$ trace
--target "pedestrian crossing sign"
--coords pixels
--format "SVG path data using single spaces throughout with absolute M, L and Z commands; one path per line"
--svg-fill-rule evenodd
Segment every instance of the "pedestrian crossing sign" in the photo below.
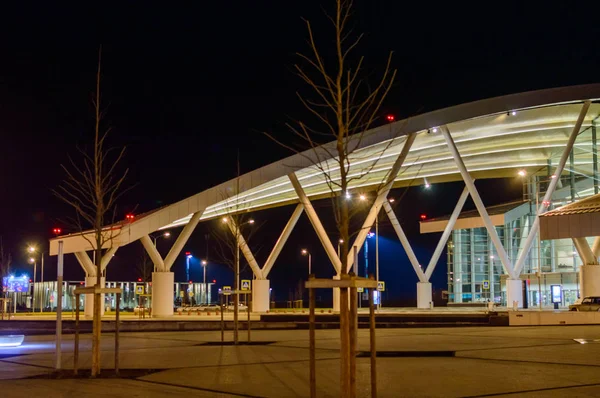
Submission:
M 364 288 L 362 287 L 357 287 L 357 292 L 360 293 L 364 292 Z
M 250 285 L 251 281 L 249 280 L 242 280 L 241 283 L 241 290 L 246 291 L 250 290 Z
M 383 281 L 378 281 L 377 290 L 381 292 L 385 291 L 385 282 Z
M 139 294 L 144 294 L 144 285 L 136 285 L 136 294 L 141 295 Z

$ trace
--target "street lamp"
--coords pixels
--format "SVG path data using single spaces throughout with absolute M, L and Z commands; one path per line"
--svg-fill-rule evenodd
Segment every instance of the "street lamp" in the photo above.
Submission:
M 341 244 L 345 243 L 343 239 L 339 239 L 337 247 L 337 250 L 338 258 L 340 258 L 341 248 Z
M 38 252 L 37 248 L 33 246 L 28 246 L 27 251 L 33 256 L 28 259 L 30 263 L 34 264 L 34 283 L 32 291 L 33 295 L 32 306 L 33 312 L 35 312 L 35 292 L 37 261 L 34 257 L 34 253 Z M 43 286 L 44 280 L 44 252 L 40 252 L 41 262 L 41 273 L 42 295 L 42 301 L 40 304 L 40 312 L 44 311 L 43 310 L 43 306 L 45 301 L 45 290 Z
M 155 248 L 157 244 L 157 239 L 162 237 L 165 238 L 169 238 L 171 235 L 169 231 L 166 231 L 162 234 L 153 236 L 153 241 Z
M 205 301 L 207 305 L 208 303 L 207 289 L 206 278 L 206 272 L 207 264 L 208 264 L 207 260 L 203 260 L 202 259 L 201 264 L 203 268 L 203 277 L 204 291 Z
M 187 252 L 185 253 L 186 257 L 186 280 L 190 281 L 189 269 L 190 259 L 194 256 L 192 256 L 191 252 Z
M 308 254 L 308 271 L 309 277 L 312 273 L 312 268 L 311 261 L 312 263 L 311 254 L 307 249 L 302 249 L 301 253 L 303 254 L 301 255 L 307 256 Z

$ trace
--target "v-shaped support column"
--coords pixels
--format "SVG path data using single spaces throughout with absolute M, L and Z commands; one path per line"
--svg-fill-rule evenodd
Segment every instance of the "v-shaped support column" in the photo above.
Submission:
M 170 271 L 175 260 L 189 239 L 192 233 L 198 224 L 203 211 L 201 210 L 193 214 L 189 222 L 185 226 L 175 242 L 164 260 L 163 259 L 148 235 L 143 236 L 140 240 L 146 251 L 154 264 L 155 272 L 152 273 L 152 315 L 156 317 L 170 316 L 173 315 L 174 292 L 174 273 Z
M 387 197 L 400 170 L 416 138 L 416 133 L 410 133 L 407 137 L 402 149 L 392 167 L 387 175 L 385 182 L 378 191 L 376 198 L 354 242 L 350 247 L 356 247 L 360 250 L 364 243 L 369 231 L 373 225 L 380 210 Z M 349 272 L 353 265 L 355 258 L 354 253 L 350 249 L 347 259 L 347 272 Z
M 431 284 L 429 281 L 431 276 L 435 269 L 440 257 L 468 196 L 468 189 L 465 187 L 444 230 L 433 254 L 425 271 L 423 271 L 401 226 L 389 202 L 384 202 L 383 206 L 409 258 L 409 260 L 419 279 L 417 286 L 417 307 L 423 309 L 431 307 L 433 301 Z
M 341 262 L 321 222 L 310 201 L 306 195 L 295 173 L 288 174 L 288 176 L 300 201 L 303 206 L 310 221 L 335 270 L 338 275 L 341 271 Z
M 244 256 L 250 265 L 256 278 L 253 282 L 252 291 L 252 312 L 268 312 L 270 308 L 270 282 L 267 278 L 284 245 L 287 241 L 291 233 L 303 211 L 303 204 L 298 204 L 295 209 L 274 246 L 270 254 L 262 268 L 260 268 L 242 234 L 238 235 L 238 242 Z M 230 225 L 231 232 L 235 235 L 235 225 Z
M 86 252 L 75 252 L 75 256 L 86 273 L 85 282 L 85 286 L 89 287 L 97 285 L 97 269 Z M 114 246 L 104 252 L 100 261 L 101 271 L 103 273 L 119 247 L 118 246 Z M 84 315 L 87 317 L 93 317 L 93 295 L 85 295 L 84 300 Z M 101 287 L 104 287 L 106 278 L 101 275 Z M 104 303 L 104 294 L 102 294 L 100 303 Z M 104 306 L 102 306 L 101 311 L 102 316 L 104 313 Z

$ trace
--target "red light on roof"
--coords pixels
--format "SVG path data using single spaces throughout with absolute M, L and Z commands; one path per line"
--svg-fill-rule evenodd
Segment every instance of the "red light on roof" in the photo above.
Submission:
M 186 257 L 187 256 L 190 256 L 191 254 L 191 252 L 187 251 L 189 252 L 185 252 Z
M 395 120 L 395 116 L 390 114 L 391 115 L 387 115 L 386 117 L 387 121 L 392 122 Z
M 420 217 L 421 220 L 425 220 L 427 218 L 426 214 L 421 214 Z
M 56 235 L 58 235 L 63 231 L 59 228 L 53 228 L 53 233 Z
M 191 279 L 189 282 L 189 284 L 192 284 L 193 283 Z
M 213 278 L 212 283 L 216 283 L 216 279 L 214 279 Z
M 138 282 L 142 282 L 142 278 L 138 278 Z
M 126 217 L 127 220 L 132 220 L 134 219 L 134 215 L 132 214 L 127 214 Z

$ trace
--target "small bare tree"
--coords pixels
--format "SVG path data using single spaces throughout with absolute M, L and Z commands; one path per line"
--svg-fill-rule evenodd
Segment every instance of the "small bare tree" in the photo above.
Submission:
M 116 217 L 116 204 L 119 198 L 128 189 L 123 189 L 123 183 L 130 169 L 119 170 L 125 151 L 125 147 L 117 148 L 107 146 L 107 138 L 111 129 L 103 122 L 105 112 L 101 106 L 101 57 L 102 51 L 100 47 L 99 51 L 95 92 L 93 102 L 95 117 L 93 148 L 89 152 L 82 148 L 77 148 L 82 158 L 78 163 L 69 157 L 70 165 L 61 165 L 66 175 L 65 181 L 53 192 L 56 196 L 75 210 L 75 216 L 72 220 L 76 230 L 81 231 L 91 228 L 92 232 L 81 232 L 82 237 L 87 240 L 94 252 L 96 276 L 96 287 L 102 287 L 101 279 L 102 275 L 102 259 L 103 251 L 110 250 L 119 233 L 119 229 L 104 226 L 114 224 Z M 94 303 L 92 352 L 92 377 L 98 376 L 100 369 L 101 307 L 101 294 L 95 294 L 93 298 Z
M 148 255 L 146 250 L 142 246 L 140 252 L 140 253 L 136 262 L 136 270 L 139 278 L 144 282 L 150 282 L 153 270 L 154 265 Z
M 11 268 L 12 258 L 10 253 L 5 251 L 2 238 L 0 235 L 0 283 L 2 283 L 4 277 L 10 276 Z
M 253 236 L 260 227 L 250 216 L 248 213 L 243 213 L 240 205 L 236 201 L 232 207 L 221 219 L 217 220 L 221 225 L 211 230 L 215 243 L 215 254 L 217 261 L 225 264 L 233 270 L 234 274 L 234 289 L 236 293 L 240 290 L 239 281 L 241 272 L 245 271 L 249 265 L 245 260 L 241 269 L 240 246 L 239 244 L 241 236 L 249 246 Z M 233 297 L 234 305 L 234 344 L 238 343 L 239 294 L 234 293 Z M 224 194 L 224 200 L 233 197 L 235 199 L 241 191 L 240 186 L 240 169 L 239 156 L 238 154 L 236 188 L 232 195 Z M 260 248 L 255 248 L 254 253 L 256 254 Z M 250 311 L 250 307 L 246 310 Z
M 374 169 L 387 148 L 383 149 L 378 158 L 365 167 L 351 169 L 352 163 L 359 160 L 360 154 L 356 153 L 361 148 L 366 132 L 379 117 L 380 108 L 391 87 L 397 72 L 391 68 L 391 52 L 379 79 L 364 79 L 364 56 L 355 57 L 352 53 L 357 47 L 363 35 L 354 35 L 350 28 L 353 0 L 336 0 L 334 13 L 327 16 L 333 26 L 334 35 L 333 48 L 326 52 L 319 49 L 311 23 L 305 19 L 310 49 L 310 55 L 298 54 L 301 62 L 295 66 L 296 73 L 309 88 L 312 94 L 307 95 L 297 92 L 299 100 L 318 123 L 311 125 L 302 121 L 289 124 L 290 131 L 312 150 L 306 155 L 300 149 L 269 136 L 281 145 L 309 159 L 320 172 L 330 189 L 338 237 L 343 241 L 340 255 L 342 276 L 348 272 L 348 258 L 350 238 L 353 234 L 350 230 L 352 216 L 357 213 L 345 198 L 353 181 L 359 180 Z M 349 296 L 347 289 L 340 289 L 341 372 L 342 396 L 354 396 L 356 387 L 351 384 L 354 356 L 350 339 L 350 324 L 348 305 Z M 332 140 L 334 145 L 320 145 Z M 393 140 L 389 140 L 389 147 Z

